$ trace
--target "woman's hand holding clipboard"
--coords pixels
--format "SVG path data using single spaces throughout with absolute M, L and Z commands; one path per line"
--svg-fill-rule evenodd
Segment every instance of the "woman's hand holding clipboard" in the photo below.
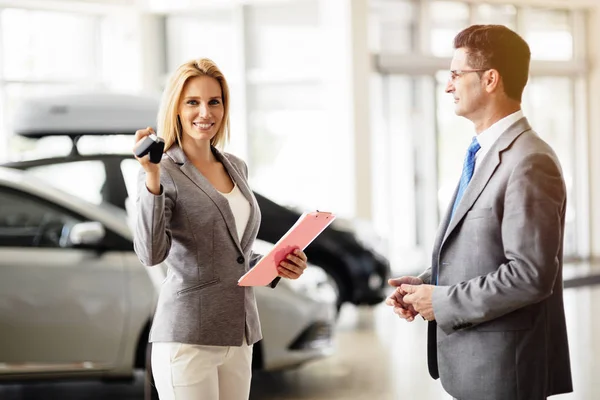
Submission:
M 278 266 L 286 257 L 296 249 L 304 250 L 324 229 L 332 223 L 336 216 L 331 213 L 316 211 L 303 213 L 299 219 L 275 245 L 273 249 L 261 259 L 258 263 L 239 279 L 238 286 L 265 286 L 270 284 L 279 275 Z

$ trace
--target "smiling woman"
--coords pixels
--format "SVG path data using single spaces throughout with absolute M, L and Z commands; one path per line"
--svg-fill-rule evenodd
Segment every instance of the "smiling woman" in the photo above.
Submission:
M 142 263 L 150 267 L 164 261 L 168 267 L 167 276 L 162 285 L 150 335 L 152 346 L 152 371 L 160 398 L 247 400 L 250 387 L 253 345 L 263 339 L 253 287 L 239 287 L 237 282 L 261 257 L 252 251 L 261 221 L 260 207 L 248 184 L 248 168 L 243 160 L 221 150 L 229 134 L 229 90 L 225 78 L 217 66 L 209 58 L 188 61 L 177 69 L 167 83 L 158 115 L 157 128 L 165 143 L 165 153 L 159 163 L 154 163 L 146 156 L 138 159 L 142 167 L 138 181 L 138 207 L 134 248 Z M 269 284 L 274 288 L 281 278 L 297 279 L 307 267 L 307 256 L 300 250 L 294 250 L 278 266 L 279 276 Z M 137 130 L 135 137 L 136 145 L 153 132 L 152 128 Z
M 159 132 L 165 139 L 165 152 L 176 142 L 179 146 L 183 146 L 183 133 L 190 134 L 195 138 L 199 138 L 195 131 L 209 141 L 211 146 L 222 147 L 229 138 L 229 88 L 225 77 L 215 64 L 210 59 L 201 59 L 188 62 L 180 66 L 172 76 L 163 95 L 158 117 L 157 127 Z M 213 125 L 209 127 L 205 126 L 207 122 Z
M 195 140 L 204 139 L 210 140 L 219 132 L 225 111 L 222 99 L 221 88 L 217 80 L 208 76 L 198 76 L 188 80 L 184 86 L 179 106 L 178 121 L 182 126 L 182 130 L 185 134 L 183 138 L 189 137 Z

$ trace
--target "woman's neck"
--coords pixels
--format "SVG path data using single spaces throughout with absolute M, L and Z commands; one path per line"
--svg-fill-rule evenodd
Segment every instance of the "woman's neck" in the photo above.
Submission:
M 217 160 L 215 156 L 212 152 L 211 146 L 209 141 L 200 140 L 196 140 L 189 138 L 183 138 L 182 143 L 182 148 L 188 159 L 195 165 L 209 165 L 215 163 Z

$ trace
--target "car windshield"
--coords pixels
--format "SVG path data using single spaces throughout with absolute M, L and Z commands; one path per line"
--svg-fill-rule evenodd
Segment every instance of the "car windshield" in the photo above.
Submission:
M 59 193 L 66 194 L 69 202 L 78 204 L 84 208 L 88 208 L 92 205 L 97 207 L 109 214 L 126 219 L 127 215 L 126 211 L 121 209 L 118 207 L 101 200 L 97 202 L 90 201 L 81 195 L 82 192 L 76 183 L 69 185 L 64 184 L 69 179 L 47 179 L 48 173 L 40 173 L 40 171 L 29 171 L 28 169 L 27 174 L 30 175 L 27 183 L 47 192 L 53 192 L 61 197 Z M 44 168 L 49 168 L 57 166 L 61 164 L 45 166 Z
M 97 205 L 103 202 L 102 190 L 107 177 L 103 163 L 100 161 L 93 160 L 91 161 L 80 161 L 37 166 L 28 168 L 27 171 L 47 183 L 65 192 Z

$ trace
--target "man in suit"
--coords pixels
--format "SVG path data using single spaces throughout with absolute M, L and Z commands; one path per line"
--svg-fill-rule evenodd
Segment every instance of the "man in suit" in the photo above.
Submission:
M 455 398 L 463 400 L 539 400 L 555 394 L 572 392 L 572 384 L 563 299 L 562 265 L 566 199 L 566 190 L 559 162 L 554 152 L 532 129 L 521 110 L 521 97 L 528 78 L 530 53 L 527 43 L 517 34 L 502 25 L 476 25 L 463 30 L 454 39 L 454 51 L 446 92 L 453 95 L 456 114 L 473 122 L 476 134 L 467 151 L 462 172 L 454 197 L 440 226 L 433 250 L 431 266 L 418 277 L 401 277 L 388 282 L 397 289 L 386 301 L 401 318 L 411 321 L 419 314 L 428 322 L 428 364 L 430 375 L 435 379 L 440 378 L 444 389 Z

